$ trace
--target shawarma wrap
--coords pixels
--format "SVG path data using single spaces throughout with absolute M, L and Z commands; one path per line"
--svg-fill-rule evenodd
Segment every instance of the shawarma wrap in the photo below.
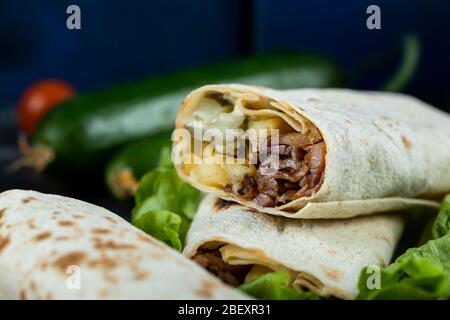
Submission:
M 194 263 L 190 261 L 167 246 L 134 227 L 118 216 L 102 208 L 74 199 L 30 191 L 12 190 L 0 194 L 0 299 L 241 299 L 247 297 L 238 291 L 228 287 Z
M 179 175 L 198 189 L 267 213 L 294 218 L 343 218 L 379 212 L 392 211 L 418 206 L 439 207 L 436 202 L 428 200 L 438 198 L 450 191 L 450 115 L 412 97 L 401 94 L 366 92 L 338 89 L 305 89 L 281 91 L 258 87 L 231 84 L 204 86 L 190 93 L 180 107 L 174 134 L 173 156 Z M 267 132 L 265 136 L 257 133 L 258 140 L 253 132 Z M 217 139 L 217 133 L 221 134 L 224 139 Z
M 356 296 L 358 277 L 365 266 L 384 266 L 389 264 L 395 247 L 403 230 L 404 224 L 400 214 L 376 214 L 346 219 L 324 220 L 288 219 L 258 212 L 253 209 L 209 195 L 201 203 L 187 236 L 187 243 L 183 253 L 231 285 L 238 286 L 253 276 L 267 272 L 285 272 L 290 275 L 287 285 L 301 291 L 312 291 L 322 297 L 330 298 L 351 299 Z

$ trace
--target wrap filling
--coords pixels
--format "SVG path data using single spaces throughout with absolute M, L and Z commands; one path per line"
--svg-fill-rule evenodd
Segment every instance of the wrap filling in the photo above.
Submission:
M 297 199 L 311 196 L 319 189 L 322 182 L 325 165 L 326 147 L 319 130 L 305 118 L 299 123 L 288 114 L 279 110 L 279 103 L 266 98 L 252 94 L 242 94 L 210 92 L 196 101 L 182 124 L 191 134 L 189 159 L 192 163 L 183 160 L 182 169 L 191 178 L 202 184 L 221 189 L 241 199 L 256 201 L 258 205 L 265 207 L 276 207 Z M 194 150 L 198 145 L 202 146 L 202 151 Z
M 237 287 L 254 278 L 261 275 L 272 272 L 284 272 L 290 276 L 285 286 L 304 292 L 314 292 L 321 293 L 325 287 L 320 281 L 311 275 L 294 271 L 271 260 L 264 258 L 246 250 L 230 244 L 226 244 L 219 242 L 214 241 L 203 244 L 192 258 L 194 261 L 224 282 L 232 286 Z M 322 292 L 322 294 L 329 298 L 334 295 L 331 293 Z

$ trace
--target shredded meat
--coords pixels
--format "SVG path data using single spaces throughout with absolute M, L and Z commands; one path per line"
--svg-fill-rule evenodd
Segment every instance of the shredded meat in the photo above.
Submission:
M 320 142 L 311 146 L 310 153 L 309 151 L 310 159 L 311 185 L 316 185 L 318 184 L 325 165 L 325 146 L 324 142 Z
M 252 199 L 256 196 L 258 191 L 257 186 L 255 182 L 254 177 L 247 175 L 245 175 L 243 179 L 241 188 L 238 192 L 243 198 L 248 199 Z
M 198 254 L 192 259 L 204 268 L 215 275 L 221 279 L 225 282 L 233 286 L 237 286 L 243 283 L 246 275 L 250 271 L 251 265 L 232 265 L 228 264 L 222 260 L 221 254 L 219 248 L 213 249 L 204 249 L 200 248 Z
M 275 204 L 273 198 L 266 194 L 262 193 L 259 193 L 256 198 L 256 202 L 260 205 L 264 207 L 273 207 Z
M 270 137 L 265 141 L 259 144 L 259 155 L 256 174 L 252 176 L 246 175 L 243 180 L 240 188 L 237 193 L 242 197 L 246 199 L 253 199 L 260 205 L 266 207 L 272 207 L 278 204 L 283 204 L 301 197 L 310 196 L 319 188 L 325 166 L 325 160 L 326 148 L 322 138 L 316 129 L 308 134 L 304 134 L 296 132 L 279 136 L 279 144 L 275 144 Z M 267 156 L 261 160 L 262 154 Z

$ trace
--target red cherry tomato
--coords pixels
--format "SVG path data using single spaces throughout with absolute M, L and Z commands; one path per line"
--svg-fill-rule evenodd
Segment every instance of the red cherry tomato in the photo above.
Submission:
M 46 79 L 35 82 L 24 91 L 19 100 L 17 107 L 17 115 L 20 128 L 28 134 L 31 134 L 45 114 L 59 103 L 75 95 L 75 90 L 73 86 L 68 83 L 61 80 L 51 79 Z

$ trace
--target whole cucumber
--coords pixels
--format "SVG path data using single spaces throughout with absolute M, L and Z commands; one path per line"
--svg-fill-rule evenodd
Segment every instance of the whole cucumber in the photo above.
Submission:
M 339 86 L 341 78 L 340 70 L 326 58 L 317 55 L 298 53 L 282 53 L 259 56 L 206 66 L 111 88 L 78 96 L 62 103 L 47 114 L 32 137 L 32 145 L 45 155 L 48 162 L 57 163 L 56 167 L 85 168 L 104 163 L 113 150 L 127 143 L 153 134 L 172 129 L 179 105 L 186 94 L 196 87 L 210 83 L 238 83 L 262 85 L 274 88 L 283 89 L 303 87 L 316 87 Z

